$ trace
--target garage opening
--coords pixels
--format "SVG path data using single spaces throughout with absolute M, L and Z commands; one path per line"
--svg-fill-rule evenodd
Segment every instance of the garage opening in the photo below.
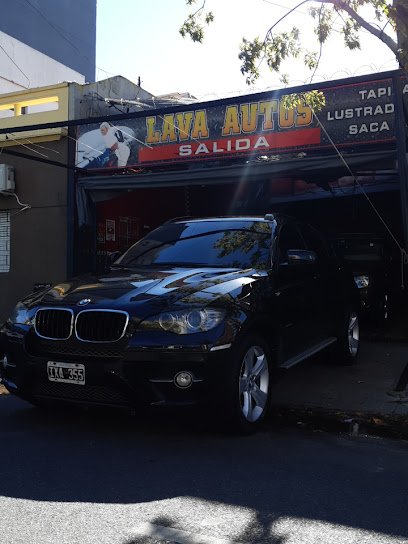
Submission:
M 402 274 L 402 256 L 397 245 L 379 217 L 384 219 L 388 228 L 402 246 L 403 240 L 400 207 L 400 194 L 396 183 L 390 182 L 391 190 L 367 193 L 369 199 L 357 189 L 353 191 L 344 188 L 340 191 L 328 193 L 326 189 L 312 187 L 303 181 L 286 179 L 262 180 L 211 185 L 200 184 L 175 187 L 145 188 L 124 191 L 114 198 L 97 203 L 95 207 L 95 227 L 92 245 L 87 248 L 88 259 L 93 256 L 92 268 L 96 271 L 101 271 L 106 267 L 111 255 L 116 252 L 122 253 L 151 230 L 168 220 L 177 217 L 194 217 L 251 214 L 261 215 L 272 212 L 280 212 L 310 223 L 326 234 L 339 254 L 345 258 L 353 272 L 361 292 L 364 308 L 370 320 L 381 326 L 393 315 L 401 314 L 403 307 L 401 295 L 404 291 L 405 279 Z M 282 191 L 288 191 L 289 185 L 293 194 L 284 196 Z M 90 253 L 89 248 L 95 246 L 95 251 Z

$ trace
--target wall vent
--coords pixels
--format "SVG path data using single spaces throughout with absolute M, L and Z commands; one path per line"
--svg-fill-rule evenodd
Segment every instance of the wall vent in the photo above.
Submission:
M 10 270 L 10 212 L 6 211 L 0 211 L 0 273 L 8 273 Z

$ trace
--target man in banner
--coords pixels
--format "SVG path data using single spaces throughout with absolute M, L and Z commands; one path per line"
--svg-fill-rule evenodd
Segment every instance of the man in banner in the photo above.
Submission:
M 128 145 L 124 143 L 124 139 L 121 131 L 115 127 L 111 126 L 108 122 L 103 122 L 100 126 L 100 131 L 102 135 L 105 142 L 106 148 L 111 150 L 117 156 L 118 162 L 118 167 L 125 167 L 129 158 L 130 153 L 130 149 Z

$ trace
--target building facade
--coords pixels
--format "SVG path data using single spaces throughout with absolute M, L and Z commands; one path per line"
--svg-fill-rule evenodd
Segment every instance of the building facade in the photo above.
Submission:
M 74 230 L 75 198 L 75 178 L 77 134 L 76 127 L 34 128 L 47 123 L 68 123 L 81 118 L 92 118 L 112 115 L 112 111 L 117 112 L 106 99 L 129 99 L 148 100 L 152 95 L 123 77 L 118 76 L 107 80 L 89 84 L 65 83 L 0 95 L 0 155 L 0 181 L 2 170 L 9 166 L 14 173 L 15 186 L 8 190 L 0 187 L 0 321 L 6 317 L 17 301 L 29 293 L 38 285 L 59 282 L 72 274 L 72 259 Z M 95 154 L 94 145 L 84 148 Z M 30 126 L 29 130 L 18 130 Z
M 82 0 L 78 3 L 67 0 L 16 0 L 12 2 L 0 0 L 1 17 L 0 22 L 0 93 L 4 93 L 53 84 L 64 81 L 91 82 L 95 80 L 96 18 L 96 0 Z

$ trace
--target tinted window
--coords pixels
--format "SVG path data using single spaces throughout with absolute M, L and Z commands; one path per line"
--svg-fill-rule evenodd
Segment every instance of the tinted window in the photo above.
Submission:
M 324 237 L 316 230 L 308 225 L 305 225 L 302 229 L 302 234 L 306 242 L 307 249 L 314 251 L 320 259 L 327 259 L 329 256 L 329 247 L 328 243 Z
M 152 232 L 129 249 L 115 264 L 132 267 L 159 265 L 186 266 L 207 266 L 241 268 L 258 268 L 265 269 L 269 268 L 271 231 L 270 223 L 246 221 L 236 221 L 221 222 L 213 221 L 168 223 Z
M 280 263 L 286 261 L 287 257 L 287 252 L 290 248 L 291 250 L 300 249 L 306 249 L 304 241 L 297 227 L 293 224 L 286 224 L 281 228 L 278 239 L 279 259 Z

